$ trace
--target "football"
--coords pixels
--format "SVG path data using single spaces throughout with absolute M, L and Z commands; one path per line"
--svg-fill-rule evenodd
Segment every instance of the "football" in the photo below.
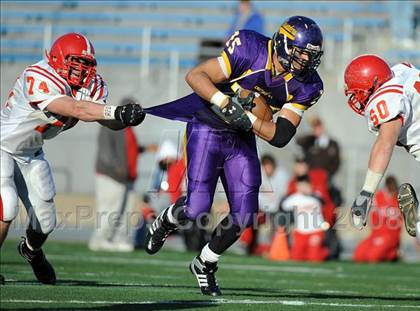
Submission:
M 271 121 L 273 116 L 272 111 L 270 107 L 263 96 L 256 92 L 254 92 L 255 94 L 255 98 L 253 102 L 254 102 L 255 106 L 251 111 L 254 115 L 260 119 L 267 121 Z M 251 92 L 250 90 L 242 89 L 240 95 L 241 98 L 244 98 L 248 96 Z

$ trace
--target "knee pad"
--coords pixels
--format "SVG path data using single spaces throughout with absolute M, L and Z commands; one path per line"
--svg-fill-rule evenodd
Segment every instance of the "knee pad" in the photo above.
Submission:
M 48 234 L 52 232 L 56 225 L 56 218 L 55 205 L 53 201 L 37 201 L 35 206 L 32 207 L 32 209 L 28 214 L 30 221 L 29 227 L 33 229 L 36 232 L 44 234 Z
M 2 175 L 1 180 L 0 205 L 1 205 L 0 214 L 0 220 L 7 222 L 11 221 L 17 217 L 18 211 L 18 196 L 15 184 L 12 176 L 8 177 L 3 177 Z
M 32 188 L 36 191 L 39 198 L 45 201 L 49 201 L 53 199 L 56 193 L 51 171 L 48 162 L 44 160 L 34 160 L 31 168 L 29 173 L 30 175 L 29 177 Z

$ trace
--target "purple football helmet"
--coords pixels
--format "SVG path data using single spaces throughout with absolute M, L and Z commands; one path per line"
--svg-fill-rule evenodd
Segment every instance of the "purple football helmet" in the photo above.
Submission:
M 321 62 L 323 38 L 321 30 L 317 24 L 310 18 L 302 16 L 292 16 L 285 21 L 274 35 L 272 40 L 274 50 L 277 54 L 278 59 L 286 71 L 290 72 L 299 80 L 304 80 L 314 72 Z

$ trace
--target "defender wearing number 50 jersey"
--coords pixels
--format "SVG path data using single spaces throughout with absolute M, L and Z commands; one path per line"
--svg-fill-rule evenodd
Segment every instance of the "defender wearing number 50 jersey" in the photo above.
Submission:
M 258 194 L 261 181 L 260 166 L 256 146 L 255 134 L 279 148 L 286 146 L 294 135 L 305 111 L 317 102 L 323 91 L 323 84 L 316 70 L 321 60 L 323 38 L 320 28 L 312 19 L 301 16 L 294 16 L 287 19 L 279 28 L 271 39 L 253 31 L 247 30 L 236 31 L 226 43 L 220 57 L 211 59 L 195 67 L 187 74 L 186 80 L 195 93 L 170 103 L 145 109 L 147 113 L 159 116 L 188 122 L 186 133 L 187 185 L 187 196 L 178 200 L 174 205 L 164 210 L 152 225 L 146 238 L 146 251 L 151 254 L 158 252 L 169 234 L 189 221 L 195 221 L 210 211 L 217 183 L 220 176 L 230 207 L 230 215 L 221 221 L 210 241 L 192 262 L 189 268 L 196 278 L 203 295 L 220 295 L 221 291 L 215 278 L 218 259 L 238 238 L 241 231 L 252 224 L 258 208 Z M 278 113 L 277 121 L 259 119 L 249 111 L 249 107 L 238 96 L 237 90 L 242 88 L 260 93 Z
M 362 55 L 352 60 L 345 70 L 345 93 L 349 98 L 348 103 L 353 110 L 366 118 L 369 130 L 378 136 L 372 148 L 367 172 L 364 185 L 361 192 L 354 202 L 352 208 L 352 220 L 355 226 L 361 229 L 365 226 L 373 195 L 381 180 L 388 166 L 395 145 L 404 147 L 416 160 L 420 162 L 420 71 L 412 65 L 407 63 L 401 63 L 391 67 L 381 58 L 375 55 Z M 398 196 L 398 203 L 404 218 L 407 231 L 410 235 L 416 236 L 420 242 L 420 212 L 418 208 L 418 201 L 413 187 L 407 183 L 400 186 Z
M 75 33 L 69 33 L 58 38 L 46 55 L 46 59 L 27 67 L 17 79 L 8 97 L 7 102 L 1 107 L 1 148 L 0 152 L 1 168 L 0 221 L 0 247 L 6 237 L 10 224 L 18 213 L 18 197 L 22 200 L 30 219 L 26 237 L 19 244 L 18 249 L 20 253 L 31 265 L 35 275 L 40 282 L 54 285 L 56 278 L 54 270 L 46 259 L 41 247 L 55 226 L 56 220 L 54 199 L 55 188 L 49 164 L 45 158 L 42 148 L 45 139 L 53 138 L 63 131 L 71 128 L 79 121 L 98 121 L 103 125 L 115 130 L 142 123 L 144 114 L 140 105 L 111 106 L 106 104 L 108 92 L 105 81 L 96 72 L 96 63 L 94 47 L 85 36 Z

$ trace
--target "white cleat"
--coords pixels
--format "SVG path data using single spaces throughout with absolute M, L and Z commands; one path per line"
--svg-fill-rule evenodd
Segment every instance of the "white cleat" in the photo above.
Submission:
M 414 188 L 408 183 L 405 183 L 400 186 L 398 193 L 398 204 L 402 214 L 403 214 L 405 225 L 406 230 L 408 234 L 414 237 L 416 236 L 416 231 L 419 232 L 420 230 L 420 217 L 418 209 L 418 202 Z M 419 236 L 417 233 L 417 238 L 419 241 Z

